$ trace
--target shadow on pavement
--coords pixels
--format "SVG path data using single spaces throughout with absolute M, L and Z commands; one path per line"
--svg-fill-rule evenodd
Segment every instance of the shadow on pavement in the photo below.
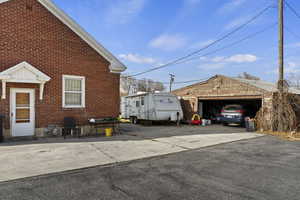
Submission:
M 213 125 L 208 126 L 204 127 L 198 126 L 180 125 L 182 126 L 178 127 L 175 125 L 161 125 L 147 126 L 127 124 L 122 124 L 120 128 L 122 134 L 113 136 L 114 137 L 94 136 L 81 137 L 79 138 L 71 137 L 64 139 L 61 137 L 57 137 L 41 138 L 33 140 L 15 141 L 8 141 L 0 144 L 0 146 L 7 146 L 30 145 L 35 144 L 68 143 L 82 143 L 95 142 L 118 141 L 124 141 L 147 140 L 153 140 L 158 138 L 177 137 L 183 136 L 202 135 L 227 134 L 242 133 L 246 132 L 244 128 L 231 126 Z

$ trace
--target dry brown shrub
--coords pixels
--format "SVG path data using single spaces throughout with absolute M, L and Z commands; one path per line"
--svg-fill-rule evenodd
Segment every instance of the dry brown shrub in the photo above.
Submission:
M 259 131 L 276 132 L 284 130 L 283 132 L 290 133 L 294 132 L 296 136 L 300 130 L 300 95 L 292 94 L 286 92 L 281 95 L 278 93 L 273 93 L 272 103 L 272 107 L 262 107 L 257 114 L 255 118 L 256 126 Z M 279 106 L 283 105 L 284 109 L 280 112 Z M 279 127 L 281 123 L 282 127 Z

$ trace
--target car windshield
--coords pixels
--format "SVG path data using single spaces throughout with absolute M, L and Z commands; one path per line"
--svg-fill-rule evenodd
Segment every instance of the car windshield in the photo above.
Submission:
M 240 110 L 243 108 L 241 106 L 237 105 L 229 105 L 231 106 L 227 106 L 223 109 L 226 110 L 232 111 L 235 110 Z

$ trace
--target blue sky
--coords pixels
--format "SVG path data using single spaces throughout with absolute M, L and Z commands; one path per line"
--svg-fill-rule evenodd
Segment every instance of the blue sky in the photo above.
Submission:
M 264 8 L 270 5 L 276 5 L 278 0 L 158 0 L 52 0 L 104 46 L 128 66 L 127 74 L 134 74 L 165 63 L 176 58 L 197 50 L 231 31 L 255 15 Z M 243 42 L 231 48 L 190 62 L 172 66 L 137 77 L 138 78 L 149 78 L 164 82 L 168 81 L 169 73 L 176 74 L 176 81 L 182 81 L 206 78 L 218 74 L 235 76 L 243 72 L 248 72 L 265 80 L 274 82 L 277 78 L 277 27 L 273 27 L 251 39 Z M 202 53 L 209 52 L 263 29 L 277 22 L 277 8 L 271 8 L 256 21 L 217 45 L 210 48 Z M 300 39 L 287 32 L 286 37 L 286 73 L 300 73 Z M 300 36 L 300 20 L 290 10 L 286 9 L 286 25 L 291 31 Z M 300 4 L 296 4 L 297 0 L 287 0 L 300 14 Z

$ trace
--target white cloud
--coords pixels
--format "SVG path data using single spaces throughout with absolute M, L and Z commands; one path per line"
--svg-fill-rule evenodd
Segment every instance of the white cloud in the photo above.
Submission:
M 242 63 L 251 63 L 257 61 L 258 59 L 255 55 L 247 54 L 237 54 L 239 55 L 235 55 L 230 57 L 224 60 L 227 62 Z
M 201 0 L 185 0 L 185 3 L 188 5 L 195 5 L 199 4 Z
M 211 62 L 220 63 L 226 63 L 224 62 L 231 63 L 250 63 L 254 62 L 258 60 L 257 56 L 250 54 L 238 54 L 236 55 L 235 55 L 227 57 L 222 56 L 218 56 L 208 59 L 207 58 L 205 59 Z
M 214 70 L 216 70 L 224 68 L 226 65 L 226 63 L 204 63 L 206 64 L 202 64 L 198 66 L 199 69 L 207 71 Z
M 228 57 L 219 56 L 211 58 L 203 57 L 202 61 L 205 61 L 205 63 L 198 66 L 198 68 L 206 71 L 213 70 L 218 70 L 230 65 L 230 64 L 235 63 L 250 63 L 254 62 L 258 59 L 256 56 L 249 54 L 239 54 L 235 55 Z
M 245 0 L 230 0 L 229 2 L 224 4 L 223 6 L 219 8 L 217 12 L 220 14 L 225 14 L 233 11 L 242 5 L 247 1 Z
M 300 73 L 300 63 L 292 62 L 288 62 L 284 70 L 286 74 L 287 73 Z M 276 69 L 277 73 L 278 73 L 278 72 Z
M 106 22 L 110 24 L 110 23 L 117 24 L 125 24 L 127 23 L 139 14 L 143 9 L 145 5 L 147 0 L 114 0 L 111 7 L 108 10 L 105 19 Z
M 213 62 L 221 62 L 225 61 L 225 57 L 219 56 L 215 57 L 210 60 Z
M 293 62 L 289 61 L 291 62 L 286 62 L 285 66 L 284 71 L 286 74 L 296 74 L 300 73 L 300 61 L 299 63 L 295 62 Z M 271 71 L 267 71 L 266 74 L 278 74 L 278 68 L 275 68 L 275 69 Z
M 206 41 L 202 41 L 194 43 L 191 47 L 191 48 L 195 49 L 202 48 L 214 42 L 214 40 L 208 40 Z
M 133 54 L 129 53 L 130 54 L 120 54 L 119 56 L 120 58 L 130 62 L 141 64 L 152 64 L 157 62 L 154 58 L 148 57 L 144 57 L 137 54 Z
M 178 49 L 183 47 L 186 46 L 187 40 L 185 37 L 178 34 L 173 35 L 167 34 L 163 34 L 156 38 L 151 41 L 150 40 L 149 46 L 154 48 L 158 48 L 166 51 L 170 51 Z
M 224 28 L 225 30 L 229 30 L 237 27 L 242 25 L 243 24 L 248 20 L 249 20 L 249 19 L 248 15 L 247 17 L 240 17 L 233 20 L 226 24 Z
M 297 48 L 300 47 L 300 42 L 298 43 L 293 43 L 286 46 L 287 47 L 293 48 Z

